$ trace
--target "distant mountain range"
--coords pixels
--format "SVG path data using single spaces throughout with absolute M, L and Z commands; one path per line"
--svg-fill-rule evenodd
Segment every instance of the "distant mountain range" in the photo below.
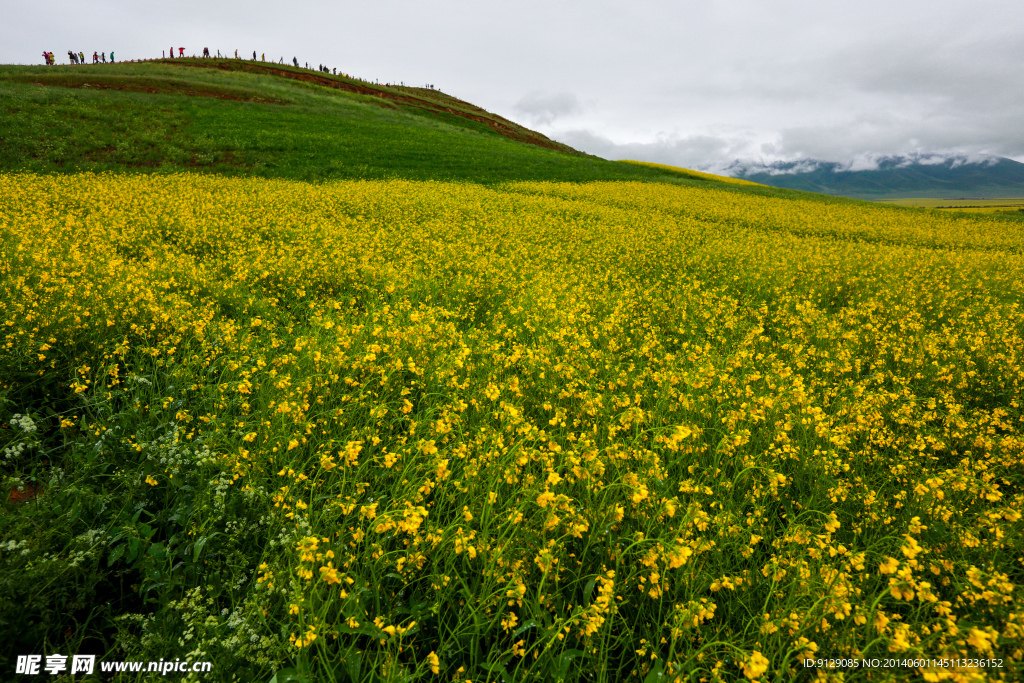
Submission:
M 975 198 L 1024 197 L 1024 164 L 1002 157 L 969 158 L 965 156 L 932 155 L 874 157 L 870 160 L 847 164 L 815 160 L 755 164 L 736 162 L 725 171 L 729 175 L 770 186 L 864 199 L 886 199 L 912 197 L 945 198 Z

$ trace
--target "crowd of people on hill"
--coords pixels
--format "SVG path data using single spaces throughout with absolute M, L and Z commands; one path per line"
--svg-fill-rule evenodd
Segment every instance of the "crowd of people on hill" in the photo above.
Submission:
M 69 64 L 86 64 L 86 58 L 84 53 L 68 50 Z M 92 59 L 92 64 L 108 63 L 106 52 L 93 52 Z M 185 47 L 170 47 L 169 58 L 175 58 L 175 48 L 178 52 L 178 58 L 185 58 Z M 331 68 L 321 63 L 316 69 L 322 73 L 338 75 L 337 68 Z M 52 52 L 43 51 L 45 65 L 56 65 L 55 56 Z M 252 61 L 265 61 L 265 53 L 261 54 L 258 60 L 256 51 L 252 52 Z M 202 51 L 202 58 L 212 58 L 209 47 L 204 47 Z M 291 61 L 296 68 L 302 68 L 296 56 Z M 114 63 L 115 55 L 112 50 L 109 54 L 109 62 Z M 227 55 L 222 56 L 219 50 L 217 50 L 216 58 L 226 58 Z M 234 58 L 239 60 L 238 50 L 234 50 Z M 346 78 L 355 78 L 342 72 L 340 75 Z M 307 61 L 304 65 L 306 69 L 313 70 Z M 437 89 L 431 84 L 424 87 L 432 89 Z M 162 52 L 161 58 L 166 58 L 168 53 Z M 284 64 L 283 56 L 278 63 Z M 396 84 L 386 83 L 389 87 Z M 364 80 L 356 78 L 355 80 Z M 380 85 L 379 81 L 375 82 Z
M 68 50 L 69 63 L 74 65 L 86 63 L 85 53 Z M 179 51 L 176 58 L 185 58 L 185 47 L 173 47 L 167 52 L 162 52 L 161 58 L 175 58 L 175 50 Z M 45 65 L 56 65 L 55 54 L 44 50 L 43 55 Z M 105 52 L 93 52 L 93 63 L 107 63 L 107 57 Z M 337 74 L 337 68 L 332 69 L 322 64 L 318 68 L 319 72 Z M 209 47 L 204 47 L 202 51 L 202 58 L 213 58 Z M 296 68 L 300 68 L 300 64 L 296 56 L 292 61 Z M 266 62 L 265 53 L 259 56 L 259 61 Z M 110 54 L 110 63 L 115 62 L 113 50 Z M 257 54 L 255 50 L 252 55 L 252 61 L 257 61 Z M 240 59 L 236 49 L 234 55 L 235 59 Z M 304 68 L 312 69 L 307 61 Z M 217 58 L 222 58 L 221 53 L 217 50 Z M 278 63 L 284 64 L 283 56 Z
M 83 52 L 76 53 L 70 49 L 68 52 L 69 63 L 73 65 L 86 64 L 86 58 Z M 105 52 L 98 52 L 94 51 L 92 58 L 94 64 L 103 63 L 107 63 L 107 57 Z M 51 52 L 45 51 L 42 53 L 45 65 L 56 65 L 55 55 Z M 112 50 L 109 54 L 109 62 L 114 64 L 115 58 L 115 54 Z
M 317 67 L 317 71 L 337 75 L 337 68 L 330 68 L 322 64 Z M 265 53 L 261 53 L 257 58 L 257 52 L 253 51 L 251 61 L 257 61 L 266 62 Z M 204 47 L 202 53 L 202 58 L 211 58 L 212 56 L 209 47 Z M 185 47 L 178 47 L 178 58 L 184 58 Z M 297 57 L 293 57 L 292 63 L 297 68 L 301 68 Z M 171 47 L 169 54 L 170 58 L 174 58 L 174 52 L 175 48 Z M 237 48 L 234 52 L 234 59 L 240 59 Z M 305 65 L 305 69 L 312 69 L 307 61 Z M 284 64 L 283 57 L 280 57 L 278 64 Z M 220 51 L 217 49 L 217 58 L 222 58 Z M 162 58 L 166 56 L 167 53 L 162 53 Z

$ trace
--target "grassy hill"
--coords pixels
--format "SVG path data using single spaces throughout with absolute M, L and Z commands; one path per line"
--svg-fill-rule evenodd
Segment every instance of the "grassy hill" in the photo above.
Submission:
M 60 663 L 56 655 L 97 655 L 93 680 L 162 681 L 148 663 L 183 680 L 278 682 L 812 680 L 834 659 L 848 662 L 843 679 L 1022 680 L 1024 665 L 1024 236 L 1019 219 L 898 207 L 775 189 L 664 166 L 610 162 L 582 155 L 439 92 L 388 88 L 254 63 L 185 61 L 100 67 L 0 69 L 0 494 L 0 672 Z
M 357 178 L 461 179 L 482 182 L 537 179 L 560 180 L 666 179 L 670 174 L 590 157 L 449 95 L 430 89 L 380 85 L 286 66 L 236 60 L 181 60 L 75 67 L 2 67 L 0 78 L 0 168 L 46 172 L 97 171 L 168 172 L 178 170 L 310 180 Z

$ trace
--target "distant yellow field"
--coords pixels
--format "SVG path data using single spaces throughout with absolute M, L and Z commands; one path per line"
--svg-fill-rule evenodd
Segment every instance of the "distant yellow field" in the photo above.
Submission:
M 1011 213 L 1020 210 L 1024 210 L 1024 197 L 1011 197 L 1007 198 L 976 199 L 972 198 L 955 199 L 935 198 L 909 198 L 882 200 L 879 203 L 901 206 L 950 210 L 961 212 L 1000 213 Z
M 761 184 L 726 176 L 717 175 L 674 166 L 631 160 L 621 160 L 628 163 L 677 172 L 681 174 L 703 179 L 717 181 L 731 184 L 753 186 L 763 186 Z

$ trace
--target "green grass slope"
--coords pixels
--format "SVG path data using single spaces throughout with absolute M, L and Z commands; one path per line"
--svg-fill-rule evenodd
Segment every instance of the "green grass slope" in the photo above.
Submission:
M 422 88 L 388 87 L 302 69 L 236 60 L 171 60 L 155 62 L 71 67 L 0 67 L 0 169 L 40 172 L 110 171 L 147 172 L 195 171 L 308 180 L 355 178 L 460 179 L 486 183 L 513 180 L 683 180 L 676 174 L 604 160 L 584 154 L 442 92 Z

